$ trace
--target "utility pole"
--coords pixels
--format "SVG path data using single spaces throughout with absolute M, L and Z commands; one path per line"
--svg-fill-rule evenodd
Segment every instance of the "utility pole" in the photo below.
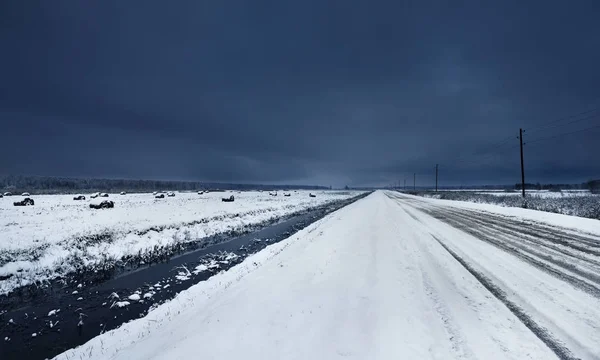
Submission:
M 404 190 L 406 190 L 406 178 L 404 178 Z
M 414 173 L 413 178 L 413 190 L 416 191 L 416 173 Z
M 437 192 L 437 177 L 439 164 L 435 164 L 435 192 Z
M 520 128 L 519 138 L 520 140 L 520 151 L 521 169 L 521 173 L 522 193 L 522 197 L 525 198 L 525 181 L 524 166 L 523 145 L 523 132 L 524 132 L 522 128 Z

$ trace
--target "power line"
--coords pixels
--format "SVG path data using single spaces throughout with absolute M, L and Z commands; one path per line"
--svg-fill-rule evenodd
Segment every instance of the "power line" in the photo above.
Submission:
M 501 153 L 496 151 L 474 159 L 470 159 L 464 156 L 453 162 L 448 162 L 444 165 L 439 165 L 448 168 L 448 164 L 456 166 L 457 165 L 480 165 L 486 161 L 491 159 Z M 574 131 L 562 133 L 530 140 L 526 140 L 524 144 L 534 143 L 548 139 L 560 137 L 595 129 L 600 127 L 600 125 L 590 127 Z M 506 145 L 508 141 L 509 141 L 515 138 L 513 136 L 500 142 L 495 146 L 487 149 L 490 150 L 496 150 Z M 513 149 L 519 147 L 519 144 L 515 144 L 515 145 L 505 148 L 503 152 L 506 150 Z M 470 156 L 478 155 L 476 153 Z
M 448 163 L 447 161 L 446 164 L 448 164 L 443 166 L 448 168 L 448 165 L 454 165 L 454 166 L 459 165 L 472 165 L 481 164 L 481 163 L 491 159 L 496 156 L 497 156 L 502 153 L 503 153 L 507 150 L 513 149 L 520 146 L 518 144 L 514 144 L 513 146 L 507 147 L 501 152 L 496 151 L 496 152 L 486 154 L 474 159 L 464 159 L 457 161 Z M 478 154 L 474 154 L 472 155 L 476 155 Z
M 600 105 L 595 106 L 597 107 L 572 115 L 559 118 L 543 125 L 531 127 L 523 130 L 523 132 L 534 130 L 538 131 L 551 128 L 556 128 L 594 118 L 600 115 L 597 113 L 600 109 Z M 488 153 L 482 158 L 474 160 L 479 163 L 483 160 L 489 159 L 492 156 L 496 155 L 496 150 L 505 146 L 512 140 L 514 140 L 513 134 L 483 149 L 472 154 L 460 156 L 454 160 L 449 162 L 456 165 L 463 163 L 462 165 L 469 164 L 471 163 L 470 159 L 474 156 L 476 156 L 480 153 Z M 527 141 L 526 143 L 537 142 L 546 138 L 540 138 L 531 141 Z M 596 127 L 593 127 L 571 132 L 574 133 L 595 128 Z M 600 100 L 599 98 L 592 103 L 595 103 Z M 560 123 L 566 120 L 571 120 L 564 123 Z M 584 115 L 589 115 L 582 118 L 579 118 Z M 562 134 L 564 135 L 572 134 L 570 133 Z M 513 148 L 513 146 L 505 149 Z
M 549 123 L 531 127 L 523 129 L 529 131 L 538 129 L 542 129 L 554 124 L 567 120 L 568 120 L 600 110 L 600 105 L 596 105 L 594 108 L 579 113 L 561 117 L 550 122 Z M 599 97 L 591 103 L 597 103 L 600 99 Z
M 540 129 L 535 131 L 538 131 L 546 129 L 547 129 L 560 127 L 576 123 L 582 121 L 592 119 L 597 117 L 600 116 L 600 114 L 593 114 L 588 116 L 570 121 L 565 123 L 545 126 L 537 129 Z M 600 109 L 597 109 L 593 111 L 597 111 Z M 530 128 L 529 131 L 531 131 Z
M 505 146 L 515 139 L 513 135 L 509 136 L 482 149 L 474 153 L 460 156 L 453 160 L 448 161 L 441 165 L 444 168 L 453 168 L 455 171 L 459 164 L 463 167 L 471 165 L 481 165 L 486 162 L 499 155 L 499 149 L 507 150 L 521 147 L 521 158 L 522 176 L 523 174 L 523 164 L 522 145 L 539 142 L 544 140 L 556 138 L 595 129 L 600 128 L 600 125 L 593 126 L 573 131 L 533 139 L 524 143 L 522 138 L 524 132 L 533 130 L 540 131 L 546 129 L 558 128 L 564 126 L 599 117 L 600 104 L 594 108 L 577 114 L 557 119 L 546 124 L 525 129 L 520 130 L 520 143 L 509 147 Z M 417 173 L 413 173 L 413 188 L 416 188 L 416 177 Z M 436 166 L 435 180 L 437 189 L 437 178 L 439 165 Z M 483 156 L 478 156 L 483 153 Z
M 522 127 L 519 131 L 520 150 L 520 154 L 521 174 L 522 194 L 522 197 L 525 198 L 525 182 L 524 163 L 523 142 L 523 131 Z
M 495 154 L 490 152 L 493 151 L 504 146 L 510 142 L 510 141 L 515 139 L 512 135 L 504 139 L 499 142 L 495 143 L 489 147 L 485 147 L 483 151 L 479 151 L 472 154 L 460 156 L 453 161 L 449 161 L 452 163 L 460 163 L 466 161 L 470 159 L 470 157 L 478 155 L 480 153 L 487 153 L 487 155 L 493 155 Z
M 565 136 L 590 130 L 598 128 L 600 128 L 600 125 L 595 125 L 597 126 L 594 126 L 578 130 L 564 133 L 558 134 L 553 135 L 539 138 L 527 141 L 526 144 L 528 144 L 536 142 L 554 138 Z

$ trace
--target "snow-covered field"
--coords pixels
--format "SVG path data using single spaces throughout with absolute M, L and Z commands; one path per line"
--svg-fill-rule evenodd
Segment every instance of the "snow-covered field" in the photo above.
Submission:
M 598 196 L 591 194 L 589 190 L 563 190 L 559 192 L 553 192 L 546 190 L 526 190 L 526 196 L 541 198 L 556 198 L 573 197 L 577 197 Z M 503 191 L 476 191 L 473 193 L 479 194 L 499 196 L 515 196 L 519 197 L 522 196 L 520 191 L 507 192 Z
M 364 359 L 597 359 L 600 353 L 600 234 L 598 221 L 521 209 L 430 199 L 379 191 L 326 217 L 282 242 L 270 246 L 234 267 L 188 289 L 142 318 L 99 336 L 78 348 L 59 355 L 57 359 L 179 359 L 199 357 L 211 359 L 235 358 L 252 359 L 322 359 L 341 358 Z
M 317 191 L 315 197 L 309 197 L 309 191 L 290 191 L 288 198 L 281 192 L 276 196 L 271 196 L 266 192 L 217 192 L 200 195 L 196 193 L 178 193 L 173 197 L 156 200 L 152 194 L 112 194 L 105 200 L 112 200 L 116 204 L 113 209 L 94 210 L 89 208 L 91 200 L 88 193 L 85 201 L 74 201 L 72 195 L 44 195 L 32 196 L 36 205 L 25 207 L 16 207 L 11 204 L 21 198 L 16 196 L 0 198 L 0 294 L 4 294 L 19 286 L 29 284 L 32 280 L 40 281 L 73 271 L 75 265 L 86 267 L 108 259 L 117 260 L 128 255 L 133 255 L 159 247 L 188 242 L 219 233 L 242 230 L 249 225 L 257 224 L 336 200 L 345 199 L 359 194 L 355 192 Z M 235 195 L 235 203 L 222 202 L 220 198 Z
M 500 205 L 506 207 L 518 207 L 562 214 L 567 215 L 571 215 L 596 219 L 600 219 L 600 195 L 591 193 L 588 191 L 565 191 L 561 192 L 539 191 L 528 191 L 526 193 L 526 198 L 522 198 L 520 192 L 487 191 L 483 192 L 469 191 L 463 191 L 417 192 L 415 194 L 429 198 L 471 202 L 476 203 Z

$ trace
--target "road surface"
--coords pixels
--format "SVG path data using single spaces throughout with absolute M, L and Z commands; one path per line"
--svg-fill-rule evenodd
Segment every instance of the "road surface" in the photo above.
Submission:
M 554 216 L 555 223 L 538 221 L 532 212 L 519 209 L 522 217 L 508 216 L 502 208 L 470 206 L 379 191 L 329 216 L 282 242 L 271 246 L 231 269 L 191 288 L 144 317 L 96 338 L 79 348 L 63 354 L 58 358 L 169 359 L 198 357 L 210 359 L 393 359 L 595 359 L 600 358 L 600 226 L 594 234 L 595 220 L 576 219 L 577 227 L 568 228 L 569 217 Z

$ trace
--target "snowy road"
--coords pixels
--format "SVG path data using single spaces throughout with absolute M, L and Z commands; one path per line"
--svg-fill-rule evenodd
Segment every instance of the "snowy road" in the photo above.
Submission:
M 98 337 L 79 348 L 63 354 L 58 358 L 169 359 L 199 357 L 205 358 L 286 359 L 329 359 L 334 358 L 379 359 L 401 358 L 412 359 L 534 359 L 571 358 L 594 359 L 600 357 L 600 315 L 599 274 L 600 226 L 597 221 L 550 215 L 555 225 L 542 221 L 536 213 L 520 209 L 508 211 L 504 209 L 418 198 L 389 192 L 376 192 L 368 197 L 336 212 L 284 241 L 269 247 L 235 267 L 189 289 L 144 317 Z M 565 223 L 576 224 L 571 228 L 565 228 Z

